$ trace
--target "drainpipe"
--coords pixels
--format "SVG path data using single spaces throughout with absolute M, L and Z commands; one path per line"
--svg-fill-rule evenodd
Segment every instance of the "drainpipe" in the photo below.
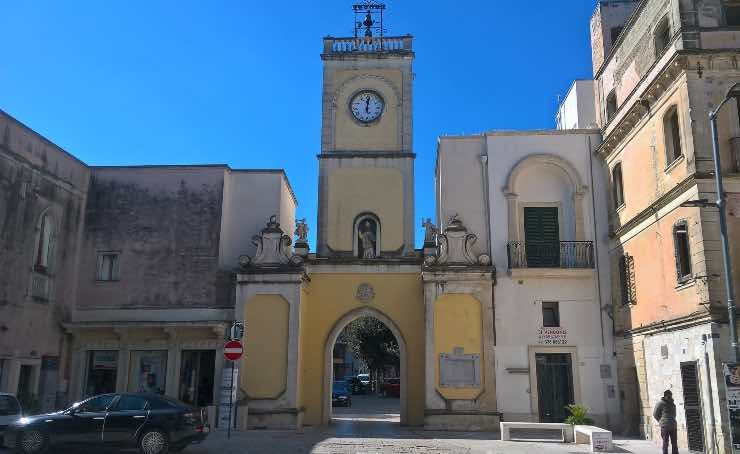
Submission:
M 492 221 L 490 215 L 490 194 L 489 190 L 488 153 L 488 136 L 484 132 L 483 137 L 483 151 L 480 156 L 483 188 L 484 197 L 483 198 L 483 212 L 485 216 L 485 223 L 488 248 L 487 252 L 491 260 L 491 264 L 495 266 L 493 254 L 493 239 L 491 235 L 491 227 Z M 493 345 L 496 346 L 495 305 L 495 295 L 494 288 L 496 284 L 496 278 L 494 275 L 494 282 L 491 289 L 491 296 L 492 306 L 491 306 Z
M 602 350 L 605 362 L 612 359 L 607 354 L 604 327 L 602 299 L 601 274 L 601 269 L 599 261 L 599 243 L 597 223 L 596 203 L 595 196 L 593 152 L 591 137 L 587 136 L 587 141 L 589 160 L 590 193 L 591 197 L 594 250 L 594 262 L 596 269 L 596 290 L 599 310 Z M 607 397 L 607 393 L 603 393 L 603 400 L 606 420 L 608 428 L 611 424 Z M 616 376 L 618 370 L 613 370 L 611 376 Z M 617 390 L 615 385 L 615 399 Z M 614 324 L 613 315 L 612 318 L 612 325 Z

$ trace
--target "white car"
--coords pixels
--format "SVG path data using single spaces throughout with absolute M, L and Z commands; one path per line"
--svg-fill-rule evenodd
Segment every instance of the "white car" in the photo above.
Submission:
M 14 395 L 5 393 L 0 393 L 0 440 L 2 440 L 3 433 L 8 425 L 14 422 L 22 417 L 22 411 L 21 406 L 18 400 Z
M 366 386 L 370 384 L 370 378 L 369 374 L 359 374 L 358 373 L 357 378 L 362 384 Z

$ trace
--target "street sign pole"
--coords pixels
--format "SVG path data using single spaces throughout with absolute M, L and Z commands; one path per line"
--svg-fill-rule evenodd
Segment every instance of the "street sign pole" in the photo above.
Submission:
M 227 439 L 230 439 L 230 435 L 232 424 L 232 419 L 233 399 L 234 377 L 234 361 L 231 361 L 231 377 L 230 384 L 231 384 L 229 392 L 229 411 L 227 435 Z

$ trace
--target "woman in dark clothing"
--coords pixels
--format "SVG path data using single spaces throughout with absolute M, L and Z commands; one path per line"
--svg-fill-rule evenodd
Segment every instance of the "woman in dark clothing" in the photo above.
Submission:
M 677 434 L 676 407 L 672 398 L 672 394 L 670 390 L 666 390 L 662 398 L 655 407 L 653 415 L 655 419 L 659 422 L 661 431 L 661 437 L 663 442 L 662 449 L 663 454 L 668 454 L 669 439 L 672 447 L 671 454 L 679 454 L 677 443 Z

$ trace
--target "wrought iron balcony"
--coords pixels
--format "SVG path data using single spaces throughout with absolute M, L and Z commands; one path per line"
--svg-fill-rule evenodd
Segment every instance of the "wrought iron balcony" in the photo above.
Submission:
M 576 269 L 589 269 L 594 268 L 594 249 L 592 241 L 532 242 L 511 241 L 507 246 L 509 269 L 522 268 L 553 268 Z
M 408 53 L 412 52 L 412 47 L 413 37 L 409 35 L 397 37 L 350 37 L 344 38 L 324 37 L 324 54 L 336 54 L 363 53 L 380 53 L 384 52 L 401 53 Z

